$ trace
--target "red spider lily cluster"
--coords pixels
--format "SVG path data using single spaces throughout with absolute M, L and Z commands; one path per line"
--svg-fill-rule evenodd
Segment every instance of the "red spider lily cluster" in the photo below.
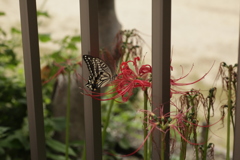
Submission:
M 143 65 L 139 65 L 140 57 L 135 57 L 134 60 L 130 60 L 125 62 L 120 63 L 120 69 L 119 73 L 113 82 L 107 86 L 113 86 L 113 88 L 103 93 L 99 93 L 93 92 L 90 91 L 85 89 L 87 93 L 87 95 L 92 97 L 98 100 L 105 101 L 118 98 L 121 97 L 122 101 L 120 102 L 125 102 L 129 100 L 129 99 L 133 94 L 133 89 L 140 87 L 143 91 L 147 88 L 151 88 L 152 87 L 151 78 L 152 70 L 152 66 L 147 64 Z M 202 80 L 208 74 L 210 70 L 199 79 L 195 81 L 188 83 L 179 83 L 178 81 L 182 80 L 188 76 L 192 69 L 187 74 L 177 79 L 171 77 L 170 81 L 171 87 L 172 85 L 171 92 L 171 98 L 173 94 L 184 94 L 185 92 L 174 89 L 172 88 L 175 86 L 181 86 L 190 85 L 198 82 Z M 112 97 L 110 98 L 99 98 L 102 96 L 109 96 L 107 95 L 112 95 Z M 172 71 L 172 65 L 170 68 L 171 68 Z
M 184 136 L 182 131 L 186 131 L 188 127 L 192 128 L 201 127 L 209 127 L 214 125 L 220 121 L 221 121 L 223 117 L 216 122 L 212 124 L 209 124 L 204 126 L 200 125 L 195 122 L 191 120 L 192 118 L 190 114 L 189 114 L 192 108 L 192 107 L 189 108 L 184 111 L 175 111 L 169 112 L 164 114 L 163 109 L 164 111 L 164 107 L 163 105 L 154 109 L 154 111 L 145 110 L 143 109 L 139 109 L 138 112 L 144 113 L 148 116 L 144 117 L 143 123 L 147 123 L 147 128 L 143 128 L 149 131 L 148 132 L 148 133 L 141 145 L 133 152 L 127 155 L 121 156 L 122 157 L 129 156 L 133 155 L 140 150 L 147 141 L 147 139 L 151 137 L 152 132 L 156 130 L 165 134 L 171 130 L 174 132 L 174 133 L 176 137 L 176 132 L 183 140 L 192 145 L 202 145 L 206 142 L 199 143 L 195 143 L 191 141 L 186 137 Z M 154 112 L 158 111 L 159 115 L 158 117 Z
M 152 72 L 152 67 L 149 65 L 143 65 L 139 67 L 137 61 L 141 60 L 139 59 L 141 58 L 137 57 L 132 61 L 122 62 L 122 63 L 120 67 L 120 72 L 117 77 L 113 84 L 116 85 L 116 90 L 118 95 L 121 95 L 123 103 L 124 102 L 126 102 L 133 94 L 133 89 L 136 88 L 140 87 L 143 91 L 144 90 L 149 87 L 151 87 L 151 82 L 149 82 L 149 76 Z M 134 71 L 129 67 L 129 63 L 132 63 L 135 69 L 135 71 Z
M 171 130 L 175 132 L 173 133 L 178 133 L 181 137 L 184 140 L 188 143 L 192 145 L 201 145 L 204 143 L 194 143 L 187 139 L 181 132 L 181 130 L 183 130 L 187 127 L 185 126 L 190 126 L 209 127 L 209 125 L 203 126 L 201 126 L 197 124 L 191 122 L 187 120 L 186 113 L 187 113 L 192 109 L 190 108 L 185 111 L 179 112 L 177 112 L 177 111 L 165 113 L 165 115 L 163 112 L 164 106 L 161 106 L 152 111 L 141 109 L 140 108 L 139 112 L 144 113 L 148 116 L 144 117 L 144 124 L 145 122 L 147 124 L 147 128 L 144 129 L 148 130 L 148 133 L 141 145 L 133 152 L 129 154 L 125 155 L 121 155 L 121 157 L 129 156 L 133 155 L 137 152 L 143 147 L 144 143 L 146 143 L 147 139 L 151 137 L 152 132 L 156 130 L 165 134 Z M 153 112 L 157 111 L 159 114 L 159 116 L 158 116 Z

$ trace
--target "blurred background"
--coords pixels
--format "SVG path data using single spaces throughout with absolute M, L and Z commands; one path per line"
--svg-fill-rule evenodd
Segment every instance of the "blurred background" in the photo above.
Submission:
M 218 63 L 224 61 L 229 64 L 236 62 L 238 46 L 239 14 L 239 0 L 232 0 L 230 3 L 223 0 L 214 0 L 210 1 L 204 0 L 195 1 L 185 0 L 172 0 L 172 46 L 173 50 L 172 63 L 176 68 L 180 65 L 184 65 L 191 66 L 194 62 L 196 73 L 201 75 L 207 71 L 214 61 L 216 61 L 214 66 L 211 72 L 216 72 L 218 69 Z M 76 33 L 80 33 L 79 1 L 75 0 L 67 1 L 61 0 L 57 1 L 51 0 L 46 1 L 42 0 L 37 0 L 37 8 L 40 10 L 47 11 L 52 18 L 43 21 L 39 30 L 39 32 L 50 33 L 52 37 L 57 39 L 69 34 Z M 115 7 L 117 18 L 122 26 L 122 29 L 136 29 L 141 33 L 141 37 L 146 41 L 146 46 L 143 46 L 143 53 L 147 54 L 146 62 L 151 63 L 151 1 L 144 0 L 138 1 L 140 0 L 115 0 Z M 1 10 L 5 12 L 6 16 L 0 18 L 1 27 L 5 29 L 13 26 L 20 27 L 19 2 L 12 0 L 1 0 Z M 213 79 L 211 76 L 205 77 L 210 80 Z

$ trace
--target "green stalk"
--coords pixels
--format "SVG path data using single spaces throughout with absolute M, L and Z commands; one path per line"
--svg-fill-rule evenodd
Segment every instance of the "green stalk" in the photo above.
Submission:
M 180 160 L 185 160 L 186 158 L 187 144 L 187 143 L 182 137 L 181 140 L 181 149 L 180 156 Z M 186 125 L 185 130 L 183 134 L 184 137 L 188 137 L 188 128 Z
M 144 144 L 144 160 L 148 160 L 148 150 L 149 152 L 148 144 L 148 140 L 146 140 L 146 142 Z M 147 88 L 144 92 L 144 109 L 146 112 L 147 108 L 147 99 L 148 101 L 147 92 Z M 146 117 L 146 122 L 143 123 L 144 136 L 144 140 L 146 138 L 148 134 L 147 125 L 147 119 Z M 148 115 L 146 114 L 148 113 L 144 112 L 144 118 Z
M 194 138 L 194 143 L 197 143 L 197 134 L 196 130 L 197 126 L 193 126 L 194 130 L 193 128 L 194 132 L 193 130 Z M 196 157 L 196 160 L 199 160 L 199 154 L 198 145 L 194 145 Z
M 151 158 L 152 153 L 152 149 L 149 147 L 148 158 L 150 160 Z M 153 146 L 152 145 L 152 133 L 150 136 L 150 140 L 148 142 L 148 146 Z
M 111 113 L 113 105 L 115 100 L 113 98 L 110 103 L 109 110 L 108 108 L 106 123 L 105 122 L 104 127 L 102 133 L 102 145 L 104 148 L 104 146 L 106 135 L 107 128 L 109 124 Z
M 126 59 L 125 57 L 125 61 L 126 63 L 129 58 L 130 52 L 130 50 L 127 54 Z
M 236 82 L 237 83 L 234 79 L 233 83 L 234 93 L 235 97 L 234 100 L 235 98 L 234 106 L 236 106 L 236 98 L 237 92 L 237 88 L 236 84 L 237 86 Z M 233 112 L 231 112 L 231 118 L 232 122 L 233 132 L 235 132 L 235 125 L 234 118 L 235 118 L 233 114 Z M 234 137 L 234 134 L 233 135 Z
M 190 98 L 191 96 L 190 101 L 190 102 L 192 106 L 192 110 L 191 108 L 192 112 L 193 114 L 194 112 L 194 117 L 197 117 L 197 113 L 194 106 L 194 98 L 196 97 L 194 94 L 193 98 L 191 95 Z M 193 131 L 194 129 L 193 133 L 194 139 L 194 143 L 197 143 L 197 135 L 196 128 L 198 127 L 193 125 Z M 198 146 L 197 145 L 193 146 L 195 147 L 196 160 L 199 160 L 199 155 Z
M 233 129 L 233 133 L 235 130 L 235 125 L 233 112 L 231 112 L 231 121 Z M 234 137 L 234 134 L 233 135 Z
M 186 158 L 187 147 L 187 143 L 182 137 L 181 139 L 181 147 L 180 156 L 180 160 L 185 160 Z M 188 110 L 191 106 L 192 107 L 191 110 L 194 114 L 195 112 L 194 103 L 192 102 L 193 98 L 190 94 L 189 95 L 185 95 L 185 96 L 187 103 L 187 108 Z M 181 133 L 183 136 L 183 137 L 188 138 L 189 136 L 189 129 L 190 125 L 189 127 L 188 123 L 184 124 L 184 126 L 185 126 Z M 185 114 L 187 115 L 190 113 L 188 112 Z
M 84 145 L 83 148 L 84 146 L 81 158 L 81 160 L 86 160 L 86 146 L 84 141 Z
M 70 111 L 71 99 L 70 101 L 71 93 L 71 78 L 70 71 L 68 71 L 68 82 L 67 97 L 67 106 L 66 111 L 67 109 L 66 114 L 66 128 L 65 141 L 66 145 L 65 143 L 66 146 L 65 151 L 65 160 L 68 160 L 69 158 L 69 133 L 70 117 Z
M 165 148 L 165 140 L 164 142 L 165 133 L 161 132 L 160 135 L 161 133 L 161 145 L 160 149 L 162 150 L 160 150 L 161 156 L 161 160 L 164 160 Z
M 209 127 L 207 127 L 206 130 L 205 139 L 206 141 L 204 145 L 203 158 L 205 160 L 207 159 L 207 155 L 208 143 L 209 129 Z M 210 123 L 210 117 L 211 105 L 213 104 L 212 97 L 209 96 L 208 113 L 207 111 L 207 125 L 211 124 Z
M 229 73 L 228 91 L 228 108 L 227 123 L 227 147 L 226 160 L 230 160 L 230 130 L 231 116 L 232 102 L 231 97 L 232 99 L 232 84 L 231 86 L 232 78 L 232 66 L 230 65 L 228 69 Z
M 126 45 L 128 43 L 128 39 L 129 39 L 131 35 L 126 35 L 126 39 L 124 43 Z M 132 51 L 128 50 L 127 57 L 126 55 L 125 62 L 129 59 L 130 52 Z

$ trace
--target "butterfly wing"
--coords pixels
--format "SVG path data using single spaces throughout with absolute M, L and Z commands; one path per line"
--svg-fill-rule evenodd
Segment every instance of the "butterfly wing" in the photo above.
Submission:
M 103 87 L 111 81 L 113 80 L 113 78 L 112 73 L 110 69 L 105 63 L 105 62 L 98 58 L 93 57 L 89 55 L 83 55 L 83 58 L 87 65 L 89 72 L 90 72 L 89 79 L 86 85 L 90 90 L 94 91 L 99 88 Z
M 88 69 L 90 73 L 90 75 L 96 76 L 95 75 L 97 74 L 94 68 L 96 68 L 96 66 L 94 65 L 96 65 L 93 61 L 93 57 L 88 55 L 83 55 L 83 58 L 87 65 Z

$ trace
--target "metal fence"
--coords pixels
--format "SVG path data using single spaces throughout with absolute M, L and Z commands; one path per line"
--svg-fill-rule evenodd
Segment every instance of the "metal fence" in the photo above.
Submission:
M 21 23 L 23 44 L 24 62 L 26 82 L 27 96 L 28 114 L 30 135 L 31 157 L 32 160 L 42 160 L 46 159 L 44 128 L 41 86 L 40 73 L 40 65 L 38 39 L 38 33 L 36 9 L 36 0 L 20 0 Z M 152 62 L 153 70 L 152 96 L 154 104 L 161 104 L 170 100 L 170 61 L 171 39 L 171 0 L 152 0 L 152 56 L 154 57 Z M 92 99 L 88 96 L 84 96 L 84 105 L 85 121 L 86 149 L 86 156 L 88 160 L 102 160 L 101 129 L 101 117 L 100 102 Z M 98 0 L 80 0 L 80 1 L 82 48 L 82 53 L 90 53 L 94 56 L 98 56 L 99 52 L 98 31 Z M 234 143 L 234 147 L 233 160 L 240 160 L 240 154 L 237 152 L 240 147 L 240 138 L 235 138 Z M 236 123 L 235 136 L 240 135 L 240 120 L 239 111 L 236 109 Z M 169 160 L 169 133 L 167 136 L 166 151 L 164 160 Z M 153 135 L 157 146 L 160 147 L 160 133 L 155 131 Z M 156 160 L 160 159 L 157 151 L 153 150 L 151 159 Z M 83 64 L 83 77 L 87 80 L 87 67 Z M 169 104 L 164 107 L 165 114 L 171 110 Z M 240 95 L 240 86 L 238 86 L 238 90 L 237 95 Z M 237 101 L 237 105 L 240 105 L 240 100 L 238 97 Z M 240 74 L 240 70 L 238 67 L 238 75 Z M 239 84 L 240 84 L 240 79 L 238 79 Z

